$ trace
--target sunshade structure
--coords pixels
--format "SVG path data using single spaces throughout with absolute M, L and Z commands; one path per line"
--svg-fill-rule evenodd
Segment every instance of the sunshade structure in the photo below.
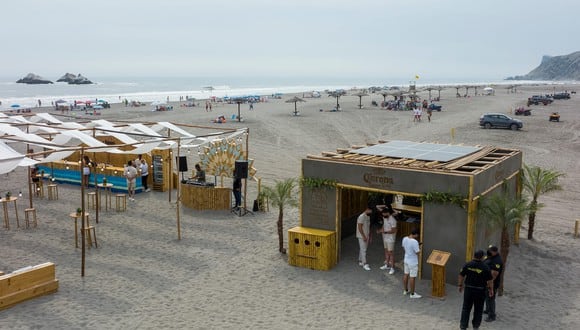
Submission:
M 360 91 L 352 95 L 359 97 L 359 109 L 362 109 L 362 97 L 370 95 L 368 94 L 367 93 L 363 91 Z
M 19 166 L 27 166 L 64 160 L 78 151 L 81 159 L 88 153 L 130 154 L 129 155 L 148 153 L 156 149 L 171 149 L 178 158 L 182 149 L 201 148 L 214 142 L 223 140 L 238 143 L 245 137 L 246 148 L 244 156 L 247 161 L 249 129 L 245 128 L 235 129 L 217 129 L 209 127 L 178 124 L 167 122 L 149 122 L 141 123 L 113 122 L 104 120 L 65 122 L 47 113 L 25 116 L 7 116 L 0 113 L 0 174 L 7 173 Z M 178 239 L 181 239 L 180 212 L 181 191 L 177 184 L 176 213 Z M 45 150 L 37 153 L 21 154 L 10 147 L 11 144 L 30 151 L 29 146 L 37 146 Z M 81 210 L 85 213 L 85 186 L 81 183 Z M 85 242 L 83 229 L 82 232 L 82 273 L 84 277 Z M 168 161 L 169 173 L 173 173 L 172 162 Z M 169 202 L 171 202 L 172 189 L 169 183 Z M 104 138 L 114 143 L 102 143 Z M 33 194 L 29 194 L 31 207 Z M 98 223 L 98 207 L 96 215 Z M 84 221 L 80 222 L 84 229 Z
M 295 105 L 295 109 L 293 113 L 294 116 L 298 116 L 299 114 L 297 110 L 297 103 L 300 102 L 306 102 L 306 101 L 296 96 L 292 98 L 285 101 L 287 103 L 294 103 Z
M 339 100 L 342 95 L 344 95 L 344 93 L 340 91 L 331 91 L 330 93 L 329 91 L 329 96 L 332 97 L 336 98 L 336 111 L 340 111 L 340 109 Z

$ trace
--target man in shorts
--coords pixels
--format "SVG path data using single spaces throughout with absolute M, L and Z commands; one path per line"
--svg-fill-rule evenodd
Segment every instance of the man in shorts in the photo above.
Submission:
M 129 198 L 130 201 L 135 201 L 134 197 L 135 195 L 136 178 L 138 173 L 136 168 L 133 165 L 133 161 L 129 160 L 124 172 L 127 182 L 127 186 Z
M 394 216 L 394 212 L 390 207 L 385 207 L 381 212 L 383 220 L 383 227 L 378 230 L 382 233 L 385 256 L 385 261 L 384 265 L 379 268 L 382 270 L 389 270 L 390 275 L 394 274 L 394 248 L 397 228 L 397 224 Z
M 410 298 L 420 298 L 423 297 L 415 292 L 415 280 L 417 276 L 418 272 L 418 255 L 420 252 L 419 244 L 417 240 L 419 233 L 419 229 L 413 229 L 410 235 L 403 238 L 402 242 L 402 246 L 405 252 L 404 259 L 403 294 L 405 295 L 409 294 Z M 407 289 L 409 288 L 408 284 L 410 284 L 410 291 Z

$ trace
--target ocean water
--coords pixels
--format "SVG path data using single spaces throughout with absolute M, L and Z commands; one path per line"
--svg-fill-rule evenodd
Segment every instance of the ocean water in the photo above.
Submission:
M 119 103 L 125 99 L 144 102 L 165 101 L 178 102 L 180 98 L 193 97 L 197 99 L 207 99 L 213 96 L 220 97 L 228 96 L 232 97 L 248 95 L 271 95 L 277 93 L 296 93 L 308 91 L 322 91 L 326 90 L 358 88 L 373 86 L 396 86 L 406 88 L 411 82 L 419 86 L 430 85 L 479 84 L 477 85 L 525 83 L 521 81 L 517 82 L 503 81 L 499 79 L 495 81 L 480 79 L 461 79 L 453 78 L 449 79 L 427 80 L 360 78 L 329 78 L 295 77 L 291 78 L 277 77 L 199 77 L 195 78 L 175 77 L 88 77 L 96 84 L 88 85 L 70 85 L 66 83 L 58 83 L 42 85 L 31 85 L 14 83 L 19 78 L 11 77 L 0 77 L 0 109 L 7 109 L 16 104 L 22 107 L 35 107 L 40 99 L 42 106 L 50 105 L 54 101 L 62 99 L 70 102 L 103 99 L 111 103 Z M 541 83 L 536 81 L 527 83 Z

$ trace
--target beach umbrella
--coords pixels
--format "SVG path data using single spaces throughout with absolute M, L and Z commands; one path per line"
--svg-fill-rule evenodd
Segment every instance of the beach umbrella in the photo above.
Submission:
M 292 98 L 285 101 L 287 103 L 294 103 L 295 105 L 295 110 L 293 114 L 296 116 L 298 115 L 297 106 L 297 102 L 306 102 L 306 101 L 296 96 Z
M 367 92 L 362 91 L 358 92 L 352 95 L 360 97 L 359 98 L 359 109 L 362 109 L 362 97 L 364 96 L 368 96 L 369 94 L 365 93 Z
M 21 106 L 18 104 L 13 104 L 9 107 L 14 108 L 18 108 Z
M 341 91 L 337 91 L 332 91 L 328 93 L 330 97 L 335 97 L 336 99 L 336 111 L 339 111 L 339 98 L 345 94 Z
M 62 99 L 58 99 L 60 100 L 55 101 L 55 104 L 63 103 L 67 103 L 67 101 Z

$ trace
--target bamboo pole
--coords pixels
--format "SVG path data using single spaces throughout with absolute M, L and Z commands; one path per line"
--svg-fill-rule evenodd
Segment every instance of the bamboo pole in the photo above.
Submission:
M 168 163 L 169 169 L 168 173 L 169 177 L 168 192 L 168 200 L 171 204 L 172 198 L 173 180 L 173 176 L 172 157 L 172 151 L 171 147 L 168 151 Z M 167 137 L 170 137 L 171 132 L 169 128 L 167 130 Z
M 83 278 L 85 275 L 85 254 L 86 250 L 85 243 L 85 220 L 84 222 L 85 214 L 85 188 L 83 184 L 82 183 L 82 177 L 81 178 L 81 239 L 82 243 L 81 244 L 82 248 L 81 275 Z M 84 147 L 81 147 L 80 155 L 81 153 L 81 160 L 84 156 Z M 80 173 L 82 175 L 82 169 Z
M 98 225 L 99 222 L 99 214 L 100 204 L 98 186 L 98 179 L 97 181 L 98 174 L 95 166 L 92 170 L 93 173 L 94 171 L 95 191 L 95 220 Z M 97 163 L 96 162 L 96 152 L 93 152 L 93 162 Z M 93 130 L 93 138 L 96 138 L 96 132 L 94 127 Z M 88 178 L 87 180 L 87 188 L 88 186 Z M 105 200 L 107 198 L 106 194 L 105 196 Z M 81 170 L 82 172 L 82 167 Z
M 577 238 L 579 237 L 580 221 L 580 220 L 576 220 L 575 222 L 574 237 Z
M 249 155 L 249 128 L 247 128 L 246 131 L 246 142 L 245 159 L 246 163 L 248 163 Z M 244 203 L 243 207 L 247 212 L 247 177 L 249 174 L 248 172 L 248 174 L 244 180 Z M 249 173 L 249 169 L 248 167 L 248 171 Z
M 177 224 L 178 240 L 181 240 L 181 236 L 180 217 L 180 212 L 181 192 L 181 184 L 177 184 L 176 211 L 177 220 Z M 179 160 L 180 154 L 180 140 L 182 139 L 178 139 L 177 144 L 177 157 Z

